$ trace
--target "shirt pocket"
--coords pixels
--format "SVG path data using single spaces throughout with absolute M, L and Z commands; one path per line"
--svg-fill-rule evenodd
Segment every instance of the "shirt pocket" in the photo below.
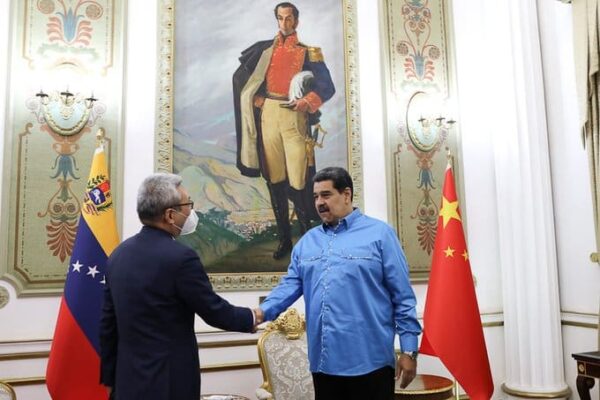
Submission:
M 339 249 L 338 253 L 340 260 L 343 265 L 343 270 L 352 275 L 361 275 L 365 274 L 370 275 L 379 275 L 382 271 L 381 263 L 379 257 L 370 244 L 367 245 L 357 246 L 349 248 L 345 248 Z
M 320 251 L 313 254 L 309 254 L 303 255 L 300 259 L 299 263 L 302 268 L 313 268 L 322 264 L 324 259 L 324 251 Z

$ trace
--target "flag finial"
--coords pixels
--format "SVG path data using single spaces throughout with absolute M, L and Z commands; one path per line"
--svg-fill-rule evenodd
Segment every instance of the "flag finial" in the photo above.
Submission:
M 105 132 L 104 128 L 99 128 L 96 134 L 97 143 L 98 145 L 102 145 L 104 142 L 105 136 Z
M 453 156 L 451 152 L 449 147 L 446 147 L 447 166 L 447 170 L 448 169 L 452 168 Z

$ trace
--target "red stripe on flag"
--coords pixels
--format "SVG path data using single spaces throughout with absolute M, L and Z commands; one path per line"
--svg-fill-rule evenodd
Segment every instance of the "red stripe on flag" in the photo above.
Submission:
M 106 388 L 99 383 L 99 371 L 100 361 L 97 353 L 77 324 L 63 298 L 61 304 L 46 373 L 46 382 L 48 390 L 53 400 L 106 400 L 108 397 Z

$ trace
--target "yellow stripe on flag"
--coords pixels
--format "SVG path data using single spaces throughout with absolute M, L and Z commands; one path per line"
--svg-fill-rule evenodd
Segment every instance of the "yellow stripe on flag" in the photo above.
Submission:
M 107 163 L 103 146 L 99 145 L 95 151 L 85 192 L 84 204 L 82 208 L 82 214 L 86 221 L 90 229 L 108 257 L 114 249 L 119 243 L 117 231 L 115 211 L 112 196 L 108 171 Z

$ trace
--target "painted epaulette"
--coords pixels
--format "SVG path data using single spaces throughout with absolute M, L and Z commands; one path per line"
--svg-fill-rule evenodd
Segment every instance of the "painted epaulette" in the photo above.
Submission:
M 310 62 L 324 62 L 324 57 L 323 55 L 320 47 L 308 47 L 308 57 Z
M 300 42 L 297 44 L 299 45 L 306 48 L 308 53 L 308 58 L 310 62 L 324 62 L 324 58 L 320 47 L 314 47 L 308 46 Z

